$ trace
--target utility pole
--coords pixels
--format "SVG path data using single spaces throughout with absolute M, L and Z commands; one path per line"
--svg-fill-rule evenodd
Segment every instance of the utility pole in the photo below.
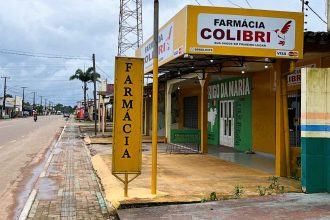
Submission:
M 23 111 L 23 114 L 24 114 L 24 101 L 25 101 L 25 90 L 27 87 L 21 87 L 23 91 L 22 110 Z M 24 115 L 23 116 L 24 116 Z
M 0 78 L 4 78 L 5 82 L 4 80 L 4 93 L 3 102 L 2 117 L 4 116 L 5 107 L 6 93 L 7 85 L 6 87 L 7 78 L 10 79 L 10 77 L 2 77 Z
M 45 114 L 47 109 L 47 105 L 46 102 L 47 104 L 47 99 L 45 97 L 45 108 L 44 106 L 45 110 Z
M 93 107 L 94 112 L 93 115 L 94 119 L 94 123 L 95 127 L 94 126 L 95 132 L 95 137 L 97 134 L 97 124 L 96 109 L 96 105 L 97 107 L 96 102 L 96 75 L 95 60 L 95 54 L 92 55 L 93 65 L 93 70 L 94 78 L 93 76 L 94 90 L 94 109 Z
M 36 92 L 32 92 L 33 94 L 33 110 L 35 110 L 35 96 Z
M 159 2 L 158 0 L 154 0 L 154 30 L 153 39 L 154 43 L 153 48 L 153 82 L 152 93 L 153 91 L 152 100 L 152 154 L 152 171 L 151 190 L 151 194 L 157 194 L 157 151 L 158 119 L 158 43 L 159 9 Z
M 305 0 L 301 0 L 302 4 L 302 13 L 304 13 L 304 10 Z
M 43 104 L 42 106 L 43 102 L 42 100 L 43 96 L 40 96 L 41 100 L 40 99 L 40 104 L 42 113 L 43 115 L 43 110 L 42 112 L 43 108 Z

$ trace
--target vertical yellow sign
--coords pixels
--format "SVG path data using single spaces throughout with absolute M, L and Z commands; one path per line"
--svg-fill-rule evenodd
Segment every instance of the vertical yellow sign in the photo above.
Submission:
M 115 62 L 115 80 L 114 103 L 114 116 L 113 139 L 113 147 L 112 154 L 113 152 L 112 174 L 121 174 L 128 173 L 137 174 L 141 173 L 142 143 L 142 119 L 143 85 L 143 73 L 144 69 L 143 64 L 143 59 L 139 58 L 120 57 L 116 57 Z

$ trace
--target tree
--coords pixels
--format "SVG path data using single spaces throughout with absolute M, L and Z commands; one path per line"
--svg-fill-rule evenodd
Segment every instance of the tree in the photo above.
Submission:
M 55 105 L 54 108 L 56 112 L 59 111 L 61 111 L 63 113 L 70 113 L 70 114 L 74 113 L 74 108 L 71 106 L 64 106 L 63 104 L 59 103 Z
M 64 105 L 59 103 L 54 106 L 55 111 L 62 111 L 63 106 Z
M 38 114 L 41 115 L 43 111 L 43 106 L 41 105 L 37 105 L 39 106 L 35 106 L 37 107 L 35 108 Z
M 78 79 L 84 83 L 83 89 L 84 93 L 84 109 L 86 113 L 87 111 L 86 93 L 87 91 L 87 83 L 93 81 L 94 79 L 94 74 L 93 67 L 89 67 L 85 72 L 80 69 L 77 69 L 74 75 L 73 75 L 68 79 L 73 80 Z M 96 73 L 95 72 L 96 79 L 97 81 L 99 77 L 100 79 L 100 74 Z

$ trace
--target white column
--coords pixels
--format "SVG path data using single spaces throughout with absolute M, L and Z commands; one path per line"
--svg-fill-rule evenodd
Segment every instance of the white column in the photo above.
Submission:
M 98 104 L 98 131 L 101 131 L 101 117 L 100 119 L 101 113 L 101 107 L 100 109 L 101 103 L 101 95 L 99 95 Z
M 150 117 L 146 115 L 147 111 L 147 106 L 148 108 L 147 103 L 147 98 L 143 98 L 144 109 L 144 113 L 143 124 L 144 124 L 143 129 L 144 127 L 143 132 L 143 134 L 146 135 L 147 133 L 147 117 Z
M 104 135 L 105 129 L 105 125 L 106 119 L 105 121 L 106 116 L 105 112 L 106 113 L 105 103 L 105 99 L 106 98 L 102 97 L 102 135 Z
M 173 83 L 170 82 L 172 81 L 167 81 L 166 85 L 165 102 L 165 137 L 167 138 L 167 142 L 170 142 L 170 138 L 171 124 L 171 96 L 173 87 Z
M 167 139 L 167 140 L 170 144 L 171 139 L 170 141 L 171 122 L 171 96 L 173 88 L 173 85 L 180 82 L 185 80 L 186 79 L 194 78 L 197 76 L 196 73 L 191 73 L 183 76 L 184 79 L 176 78 L 177 79 L 168 80 L 166 84 L 165 103 L 165 135 Z

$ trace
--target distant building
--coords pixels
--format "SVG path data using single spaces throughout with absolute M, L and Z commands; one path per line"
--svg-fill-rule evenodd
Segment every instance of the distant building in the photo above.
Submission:
M 21 115 L 22 109 L 22 97 L 18 96 L 13 97 L 15 98 L 7 97 L 6 100 L 4 112 L 4 115 L 7 115 L 12 118 L 12 117 L 16 117 Z M 0 108 L 2 112 L 3 106 L 3 97 L 0 97 Z

